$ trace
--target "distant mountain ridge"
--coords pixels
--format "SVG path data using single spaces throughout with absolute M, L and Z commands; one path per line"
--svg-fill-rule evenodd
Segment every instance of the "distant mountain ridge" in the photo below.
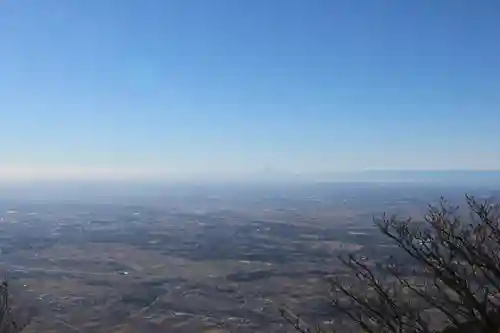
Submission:
M 334 181 L 367 182 L 418 182 L 463 185 L 500 185 L 500 170 L 411 170 L 366 170 L 368 171 L 350 172 L 344 172 L 324 174 L 322 178 Z

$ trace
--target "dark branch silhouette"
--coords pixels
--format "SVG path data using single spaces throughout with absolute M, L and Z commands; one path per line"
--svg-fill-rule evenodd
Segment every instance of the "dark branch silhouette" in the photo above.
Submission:
M 381 232 L 395 243 L 407 256 L 403 265 L 392 257 L 380 266 L 375 266 L 353 255 L 340 258 L 349 275 L 337 275 L 330 279 L 331 303 L 336 313 L 348 319 L 357 326 L 357 332 L 383 333 L 478 332 L 500 332 L 500 207 L 486 202 L 479 203 L 472 197 L 466 196 L 467 202 L 471 214 L 466 218 L 460 215 L 457 207 L 450 206 L 443 198 L 438 206 L 431 206 L 423 222 L 416 222 L 411 219 L 401 220 L 394 216 L 384 216 L 374 221 Z M 290 315 L 285 317 L 299 332 L 310 333 L 312 329 L 291 320 Z
M 10 304 L 9 289 L 8 281 L 4 279 L 4 281 L 0 283 L 0 333 L 17 333 L 21 331 L 22 327 L 18 327 L 18 326 L 12 317 Z

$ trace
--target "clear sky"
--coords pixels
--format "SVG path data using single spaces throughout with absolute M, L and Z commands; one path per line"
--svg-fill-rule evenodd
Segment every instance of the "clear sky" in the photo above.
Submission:
M 0 178 L 89 177 L 244 177 L 262 173 L 279 174 L 296 173 L 307 174 L 378 169 L 500 169 L 500 0 L 474 0 L 404 1 L 342 0 L 1 0 L 0 11 Z

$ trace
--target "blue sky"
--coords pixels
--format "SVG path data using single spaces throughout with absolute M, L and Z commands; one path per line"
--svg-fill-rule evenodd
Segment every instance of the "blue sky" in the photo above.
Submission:
M 386 1 L 354 0 L 140 0 L 2 0 L 0 6 L 0 178 L 94 177 L 246 177 L 263 173 L 315 175 L 339 171 L 383 169 L 500 169 L 500 19 L 500 2 L 495 0 Z

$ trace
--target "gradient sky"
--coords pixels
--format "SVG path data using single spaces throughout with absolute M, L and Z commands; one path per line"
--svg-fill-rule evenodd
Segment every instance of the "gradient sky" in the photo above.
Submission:
M 385 1 L 357 0 L 1 0 L 0 5 L 0 178 L 89 177 L 213 177 L 222 175 L 240 177 L 265 172 L 315 174 L 335 171 L 381 169 L 500 169 L 500 0 Z

